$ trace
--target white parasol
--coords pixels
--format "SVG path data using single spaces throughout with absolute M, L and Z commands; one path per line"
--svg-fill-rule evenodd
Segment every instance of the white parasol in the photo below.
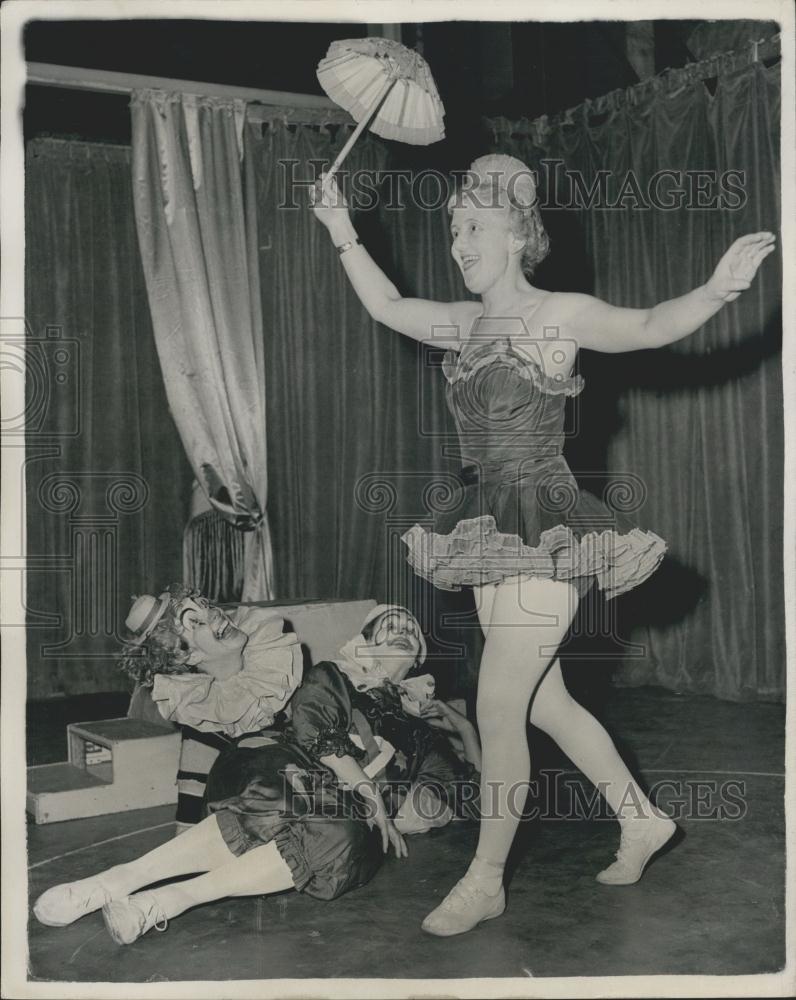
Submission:
M 428 65 L 418 53 L 393 40 L 379 37 L 332 41 L 325 58 L 318 64 L 317 77 L 328 96 L 352 115 L 358 124 L 328 172 L 327 179 L 333 176 L 369 121 L 371 130 L 382 137 L 418 145 L 425 145 L 441 140 L 445 136 L 443 124 L 444 109 Z

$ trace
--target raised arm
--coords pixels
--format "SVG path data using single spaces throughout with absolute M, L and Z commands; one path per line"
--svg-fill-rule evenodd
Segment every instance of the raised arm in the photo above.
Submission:
M 650 309 L 633 309 L 614 306 L 588 295 L 568 294 L 558 296 L 559 322 L 565 334 L 577 341 L 580 347 L 607 353 L 616 353 L 664 346 L 692 334 L 727 303 L 733 301 L 750 286 L 762 261 L 775 249 L 775 236 L 768 231 L 744 236 L 735 241 L 721 259 L 710 279 L 703 285 L 680 297 L 660 303 Z
M 448 303 L 402 297 L 394 285 L 359 242 L 344 199 L 332 179 L 319 181 L 311 191 L 311 199 L 316 217 L 325 225 L 338 252 L 348 278 L 366 310 L 373 319 L 416 340 L 459 350 L 474 320 L 481 312 L 480 303 L 464 301 Z

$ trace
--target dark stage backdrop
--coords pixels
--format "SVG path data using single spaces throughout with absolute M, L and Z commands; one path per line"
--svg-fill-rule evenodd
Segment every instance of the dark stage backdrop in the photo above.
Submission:
M 247 126 L 245 160 L 255 174 L 266 352 L 266 395 L 268 427 L 269 499 L 277 594 L 286 597 L 367 597 L 408 604 L 434 632 L 430 644 L 441 691 L 472 693 L 479 633 L 470 595 L 435 592 L 409 570 L 400 534 L 427 514 L 426 491 L 436 488 L 443 498 L 459 465 L 455 455 L 456 435 L 445 404 L 440 351 L 426 348 L 372 321 L 349 286 L 331 238 L 309 209 L 307 189 L 290 183 L 310 176 L 309 161 L 330 161 L 350 132 L 273 123 Z M 443 299 L 467 296 L 449 252 L 448 217 L 444 209 L 432 212 L 411 206 L 408 189 L 394 188 L 405 208 L 385 207 L 386 196 L 370 211 L 360 197 L 356 221 L 363 241 L 403 294 Z M 366 169 L 374 178 L 392 163 L 390 152 L 381 141 L 365 136 L 345 162 L 347 175 Z
M 294 177 L 306 177 L 309 159 L 331 160 L 345 135 L 277 122 L 247 125 L 245 162 L 257 186 L 257 224 L 262 283 L 268 416 L 269 506 L 279 598 L 372 597 L 405 601 L 434 629 L 441 692 L 473 693 L 479 639 L 468 596 L 432 592 L 407 570 L 399 535 L 426 512 L 431 482 L 435 503 L 444 502 L 448 474 L 457 468 L 453 427 L 445 408 L 439 353 L 372 323 L 353 295 L 327 233 L 306 208 L 306 191 L 296 191 L 295 208 L 279 207 L 285 193 L 280 161 L 297 161 Z M 610 473 L 638 475 L 647 494 L 636 518 L 668 539 L 671 553 L 654 579 L 620 601 L 614 629 L 623 641 L 641 643 L 644 656 L 621 662 L 620 679 L 733 698 L 781 698 L 785 690 L 782 574 L 782 418 L 778 255 L 771 256 L 752 290 L 691 338 L 667 350 L 622 356 L 583 353 L 579 364 L 588 384 L 571 415 L 579 432 L 567 445 L 568 458 L 592 490 Z M 36 333 L 52 321 L 80 332 L 87 418 L 82 436 L 62 444 L 62 459 L 37 459 L 29 476 L 29 552 L 69 552 L 75 519 L 68 511 L 42 514 L 35 490 L 50 469 L 127 470 L 144 475 L 151 494 L 141 513 L 115 516 L 124 556 L 119 563 L 119 595 L 170 578 L 179 567 L 186 468 L 161 388 L 134 239 L 127 153 L 77 144 L 36 144 L 28 152 L 28 312 Z M 672 98 L 652 90 L 624 105 L 616 94 L 597 122 L 583 118 L 525 141 L 512 124 L 496 145 L 531 162 L 554 155 L 589 179 L 599 167 L 621 178 L 632 165 L 643 181 L 658 169 L 744 169 L 748 202 L 742 211 L 547 211 L 554 251 L 539 273 L 540 286 L 588 291 L 620 305 L 643 306 L 680 294 L 704 279 L 732 239 L 744 232 L 778 228 L 778 71 L 758 65 L 719 78 L 713 94 L 697 79 Z M 358 212 L 361 237 L 404 294 L 451 299 L 465 294 L 449 254 L 447 213 L 390 208 Z M 32 661 L 32 692 L 98 690 L 98 674 L 86 660 Z M 40 611 L 68 609 L 74 587 L 66 573 L 31 576 L 30 605 Z M 390 166 L 393 149 L 367 136 L 346 163 L 348 168 Z M 464 669 L 456 645 L 468 651 Z
M 28 144 L 26 162 L 26 307 L 29 326 L 28 355 L 26 462 L 27 521 L 28 698 L 126 689 L 128 685 L 111 658 L 132 595 L 181 577 L 181 546 L 190 482 L 187 463 L 167 406 L 152 333 L 132 210 L 130 149 L 40 138 Z
M 649 583 L 626 597 L 619 607 L 619 633 L 645 645 L 646 656 L 623 662 L 622 676 L 631 683 L 656 683 L 677 691 L 704 692 L 731 699 L 782 699 L 785 689 L 783 561 L 783 465 L 784 431 L 781 368 L 781 252 L 765 261 L 751 289 L 721 311 L 695 335 L 666 349 L 622 355 L 583 354 L 580 366 L 588 385 L 581 397 L 578 438 L 570 446 L 573 469 L 592 474 L 631 472 L 640 478 L 647 499 L 638 513 L 641 524 L 658 532 L 670 544 L 667 559 Z M 779 121 L 780 117 L 780 66 L 754 61 L 705 83 L 680 73 L 676 95 L 662 80 L 634 89 L 631 101 L 618 92 L 538 137 L 542 148 L 507 134 L 502 144 L 521 158 L 559 158 L 591 186 L 599 170 L 609 170 L 609 199 L 614 200 L 625 177 L 634 173 L 644 200 L 657 171 L 672 170 L 681 176 L 661 182 L 661 193 L 698 182 L 683 172 L 704 171 L 702 204 L 721 189 L 711 180 L 735 171 L 734 187 L 743 189 L 745 200 L 736 210 L 690 207 L 668 210 L 636 208 L 605 210 L 581 211 L 579 232 L 571 226 L 576 213 L 566 212 L 571 229 L 554 234 L 564 212 L 549 213 L 553 236 L 552 273 L 539 276 L 562 288 L 568 263 L 585 255 L 593 269 L 593 287 L 579 287 L 617 305 L 645 307 L 682 294 L 708 278 L 722 253 L 740 235 L 767 229 L 778 233 L 780 213 Z
M 619 667 L 618 680 L 732 698 L 780 699 L 784 693 L 784 621 L 782 547 L 783 422 L 780 359 L 780 256 L 767 259 L 752 289 L 691 338 L 664 350 L 618 355 L 583 354 L 580 365 L 588 386 L 573 408 L 568 456 L 583 485 L 599 493 L 608 484 L 636 476 L 630 503 L 640 524 L 666 537 L 670 555 L 654 578 L 580 631 L 595 631 L 600 654 Z M 450 610 L 466 611 L 468 598 L 428 592 L 407 578 L 398 534 L 424 512 L 423 484 L 439 482 L 457 465 L 437 354 L 372 323 L 353 296 L 327 234 L 307 210 L 279 211 L 281 161 L 299 161 L 298 178 L 308 160 L 331 160 L 342 136 L 276 124 L 248 130 L 250 163 L 258 179 L 262 282 L 268 357 L 270 500 L 278 589 L 281 594 L 398 597 L 404 592 L 430 625 Z M 541 157 L 558 158 L 591 185 L 597 170 L 608 170 L 611 198 L 631 169 L 639 181 L 643 199 L 656 170 L 742 172 L 746 203 L 736 211 L 687 207 L 664 212 L 628 202 L 627 209 L 544 212 L 553 237 L 553 254 L 538 276 L 541 287 L 586 291 L 619 305 L 644 307 L 684 293 L 707 278 L 723 252 L 738 235 L 779 226 L 779 69 L 755 64 L 720 75 L 710 90 L 700 79 L 688 81 L 675 96 L 657 83 L 625 100 L 620 93 L 566 125 L 556 123 L 535 142 L 517 137 L 523 123 L 507 123 L 495 146 L 537 165 Z M 409 206 L 402 211 L 361 212 L 356 219 L 364 241 L 405 294 L 436 298 L 463 297 L 464 289 L 451 263 L 446 211 L 423 212 Z M 366 140 L 348 162 L 349 170 L 390 165 L 380 143 Z M 456 677 L 449 664 L 454 688 L 472 691 L 474 634 L 443 630 L 444 639 L 466 639 L 471 647 L 468 667 Z M 687 190 L 692 181 L 684 173 L 672 182 Z

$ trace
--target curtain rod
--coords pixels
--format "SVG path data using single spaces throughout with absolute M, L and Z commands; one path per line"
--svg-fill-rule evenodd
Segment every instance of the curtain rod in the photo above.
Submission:
M 723 72 L 736 70 L 745 65 L 780 55 L 781 49 L 781 37 L 779 33 L 766 38 L 748 41 L 742 48 L 709 56 L 700 61 L 687 63 L 684 67 L 668 68 L 655 75 L 626 88 L 619 88 L 549 116 L 545 114 L 531 120 L 525 118 L 510 120 L 503 116 L 488 117 L 483 120 L 496 137 L 507 132 L 532 138 L 540 144 L 544 135 L 562 124 L 573 124 L 575 117 L 587 114 L 599 115 L 634 101 L 648 92 L 650 88 L 663 88 L 669 92 L 676 91 L 694 81 L 710 79 Z
M 339 113 L 339 107 L 328 98 L 313 95 L 254 89 L 221 84 L 183 80 L 41 63 L 29 62 L 27 66 L 27 80 L 29 84 L 108 93 L 127 94 L 139 89 L 150 89 L 181 92 L 213 97 L 222 97 L 278 107 L 282 107 Z

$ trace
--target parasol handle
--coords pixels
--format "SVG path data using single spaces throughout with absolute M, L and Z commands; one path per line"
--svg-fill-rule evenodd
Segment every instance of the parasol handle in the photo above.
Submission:
M 380 92 L 375 99 L 370 108 L 364 115 L 347 141 L 336 157 L 325 177 L 325 182 L 332 179 L 360 135 L 384 99 L 394 83 L 395 79 L 388 79 Z

